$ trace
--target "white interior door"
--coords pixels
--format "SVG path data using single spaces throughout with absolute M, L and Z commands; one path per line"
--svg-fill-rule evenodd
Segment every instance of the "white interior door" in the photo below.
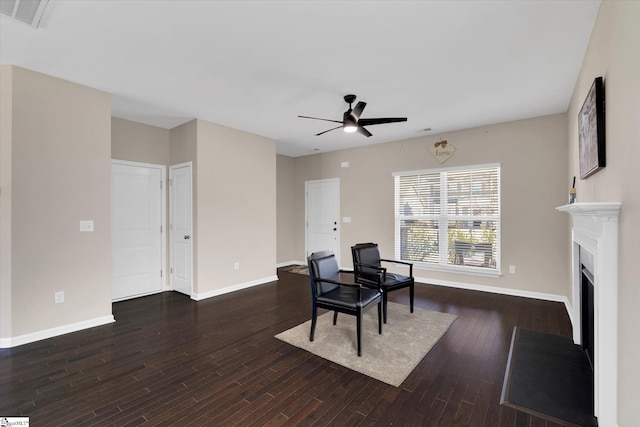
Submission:
M 310 181 L 305 182 L 306 190 L 306 255 L 308 256 L 312 253 L 324 250 L 330 250 L 334 252 L 338 261 L 340 258 L 339 250 L 340 246 L 340 236 L 339 223 L 340 208 L 339 179 L 330 179 L 326 180 Z
M 119 161 L 112 161 L 112 299 L 115 301 L 163 291 L 164 282 L 165 254 L 165 242 L 163 225 L 165 220 L 165 202 L 163 184 L 165 177 L 165 166 Z
M 171 282 L 173 290 L 192 296 L 192 259 L 193 247 L 192 224 L 192 166 L 190 162 L 170 166 L 170 228 Z

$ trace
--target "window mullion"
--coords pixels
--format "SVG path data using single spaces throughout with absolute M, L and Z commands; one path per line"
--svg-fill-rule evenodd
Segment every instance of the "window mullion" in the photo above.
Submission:
M 439 264 L 443 265 L 447 265 L 448 257 L 448 223 L 447 219 L 448 211 L 447 172 L 440 172 L 440 195 L 439 230 Z

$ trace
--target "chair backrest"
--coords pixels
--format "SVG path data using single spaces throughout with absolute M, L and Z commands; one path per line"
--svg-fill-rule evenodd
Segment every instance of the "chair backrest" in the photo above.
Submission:
M 374 243 L 360 243 L 351 247 L 354 267 L 355 280 L 358 280 L 359 278 L 376 281 L 378 274 L 378 270 L 373 269 L 366 267 L 362 267 L 358 264 L 366 264 L 378 267 L 381 266 L 380 256 L 379 252 L 378 245 Z
M 339 272 L 339 267 L 336 258 L 332 251 L 322 251 L 320 252 L 313 253 L 307 258 L 311 289 L 312 295 L 314 298 L 322 295 L 338 287 L 339 285 L 323 282 L 317 282 L 317 280 L 322 278 L 329 279 L 335 279 Z

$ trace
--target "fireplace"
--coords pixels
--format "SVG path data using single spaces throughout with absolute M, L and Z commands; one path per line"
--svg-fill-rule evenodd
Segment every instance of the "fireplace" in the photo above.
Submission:
M 594 292 L 595 288 L 593 275 L 591 270 L 581 262 L 581 337 L 581 345 L 588 358 L 592 371 L 595 365 L 594 360 L 595 353 L 594 328 L 595 315 L 594 317 Z
M 573 341 L 592 353 L 590 356 L 594 373 L 594 409 L 600 426 L 613 427 L 617 425 L 617 317 L 618 283 L 617 274 L 618 252 L 618 217 L 621 203 L 575 203 L 556 208 L 572 215 L 572 293 L 570 315 L 573 327 Z M 592 320 L 589 320 L 591 310 Z

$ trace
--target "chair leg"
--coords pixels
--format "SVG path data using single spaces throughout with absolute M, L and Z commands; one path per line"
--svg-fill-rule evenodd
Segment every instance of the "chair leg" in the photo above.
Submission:
M 337 321 L 338 312 L 336 311 L 334 312 L 333 321 L 333 325 L 336 325 Z
M 413 282 L 410 286 L 410 312 L 413 313 L 414 311 L 414 286 Z
M 314 341 L 314 336 L 317 318 L 317 308 L 314 306 L 312 309 L 312 317 L 310 333 L 310 341 Z
M 380 301 L 377 305 L 378 313 L 378 318 L 379 334 L 382 334 L 382 306 Z
M 361 354 L 361 329 L 362 317 L 362 313 L 360 310 L 357 315 L 357 347 L 358 355 L 360 358 Z
M 383 302 L 382 300 L 383 306 L 383 321 L 386 325 L 387 321 L 387 292 L 383 292 Z

